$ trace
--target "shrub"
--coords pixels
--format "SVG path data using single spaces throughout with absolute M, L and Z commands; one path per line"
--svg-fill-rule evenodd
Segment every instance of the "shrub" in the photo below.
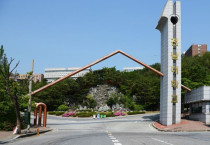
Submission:
M 81 113 L 77 113 L 72 116 L 74 117 L 93 117 L 91 116 L 96 115 L 96 112 L 79 112 Z
M 15 124 L 8 121 L 3 121 L 5 122 L 1 122 L 0 125 L 0 129 L 7 131 L 11 131 L 15 126 Z
M 88 107 L 89 108 L 95 108 L 97 104 L 95 99 L 90 95 L 92 94 L 89 94 L 86 98 L 85 103 L 84 101 L 84 105 Z
M 145 108 L 141 105 L 136 105 L 135 103 L 134 108 L 134 110 L 137 111 L 143 110 Z
M 54 111 L 48 111 L 48 114 L 51 115 L 55 115 L 56 112 Z
M 57 108 L 57 111 L 66 111 L 70 109 L 71 108 L 63 104 L 61 105 Z
M 107 105 L 111 108 L 113 108 L 111 107 L 117 103 L 117 100 L 113 97 L 109 97 L 107 101 L 106 102 Z
M 96 114 L 100 113 L 98 114 L 102 115 L 106 115 L 106 117 L 115 117 L 115 115 L 111 112 L 97 112 Z
M 80 112 L 92 112 L 92 109 L 87 109 L 85 110 L 77 110 Z
M 126 114 L 131 115 L 140 114 L 144 114 L 146 112 L 141 111 L 143 112 L 135 111 L 133 112 L 129 112 Z
M 12 131 L 15 126 L 16 126 L 16 122 L 4 121 L 2 122 L 0 122 L 0 130 L 11 131 Z M 26 127 L 26 125 L 23 120 L 24 120 L 24 117 L 21 117 L 21 129 L 25 129 Z
M 16 125 L 16 117 L 15 113 L 14 109 L 15 110 L 13 105 L 11 101 L 0 101 L 0 130 L 4 130 L 9 131 L 13 130 L 13 129 Z M 7 99 L 6 97 L 2 99 Z
M 108 117 L 115 117 L 115 115 L 111 112 L 110 112 L 105 115 Z
M 64 111 L 55 111 L 55 115 L 58 116 L 59 116 L 65 113 Z

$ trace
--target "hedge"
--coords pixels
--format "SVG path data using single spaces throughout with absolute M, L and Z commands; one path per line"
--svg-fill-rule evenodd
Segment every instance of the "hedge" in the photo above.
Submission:
M 100 113 L 98 114 L 102 115 L 106 115 L 106 117 L 114 117 L 116 116 L 112 113 L 114 112 L 97 112 L 96 114 Z
M 54 115 L 59 116 L 65 113 L 64 111 L 49 111 L 48 114 L 50 115 Z
M 132 112 L 127 112 L 128 116 L 129 115 L 142 114 L 145 114 L 145 112 L 134 111 Z
M 81 113 L 77 113 L 72 116 L 74 117 L 93 117 L 91 116 L 96 115 L 96 112 L 79 112 Z

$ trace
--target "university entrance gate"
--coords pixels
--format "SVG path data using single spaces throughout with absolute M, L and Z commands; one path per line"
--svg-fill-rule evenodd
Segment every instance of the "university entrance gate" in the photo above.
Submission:
M 39 92 L 44 90 L 51 86 L 56 84 L 94 65 L 119 53 L 140 64 L 149 69 L 160 76 L 161 80 L 160 87 L 160 123 L 167 126 L 173 124 L 179 123 L 181 120 L 181 88 L 182 88 L 188 91 L 192 91 L 190 89 L 182 85 L 181 84 L 181 5 L 180 1 L 173 3 L 173 0 L 168 0 L 164 8 L 156 29 L 158 29 L 161 33 L 161 72 L 147 65 L 131 56 L 120 50 L 118 50 L 91 63 L 71 73 L 66 76 L 55 81 L 32 92 L 32 96 Z

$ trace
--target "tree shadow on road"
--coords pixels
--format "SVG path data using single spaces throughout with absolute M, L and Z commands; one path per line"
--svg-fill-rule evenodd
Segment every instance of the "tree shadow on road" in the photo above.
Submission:
M 161 115 L 157 114 L 150 114 L 152 115 L 143 116 L 142 118 L 147 119 L 151 119 L 149 120 L 155 121 L 159 120 L 159 116 Z

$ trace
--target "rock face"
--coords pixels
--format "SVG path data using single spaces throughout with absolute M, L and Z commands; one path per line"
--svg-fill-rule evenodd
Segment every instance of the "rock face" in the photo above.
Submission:
M 107 101 L 109 97 L 111 97 L 112 94 L 117 94 L 117 88 L 107 85 L 97 85 L 97 86 L 90 89 L 89 94 L 91 94 L 91 95 L 95 100 L 97 104 L 96 109 L 102 110 L 106 110 L 111 109 L 106 105 L 106 101 Z

